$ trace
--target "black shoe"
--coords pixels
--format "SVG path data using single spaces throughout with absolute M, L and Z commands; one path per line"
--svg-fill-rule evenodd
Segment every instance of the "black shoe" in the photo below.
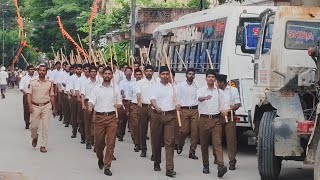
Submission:
M 96 150 L 94 146 L 93 151 L 94 152 L 96 153 Z
M 191 159 L 197 160 L 199 158 L 194 154 L 196 153 L 190 153 L 189 156 L 190 160 Z
M 122 142 L 123 140 L 122 136 L 121 138 L 120 136 L 118 139 L 119 142 Z
M 140 146 L 139 145 L 135 145 L 134 150 L 135 152 L 139 152 L 140 150 Z
M 108 169 L 105 169 L 104 172 L 104 174 L 108 176 L 112 176 L 112 172 Z
M 154 161 L 154 156 L 152 155 L 151 157 L 151 161 Z
M 224 173 L 225 175 L 227 171 L 227 167 L 225 166 L 220 165 L 219 167 L 218 165 L 218 177 L 223 177 L 224 175 Z
M 229 164 L 229 170 L 233 170 L 231 171 L 236 170 L 235 165 L 236 164 Z
M 204 165 L 203 168 L 203 173 L 205 174 L 209 174 L 210 173 L 209 166 L 210 165 Z
M 174 177 L 176 174 L 176 172 L 172 170 L 167 170 L 166 172 L 166 176 L 170 177 Z
M 154 163 L 154 171 L 161 171 L 160 164 L 156 163 Z
M 76 138 L 76 133 L 73 133 L 71 137 L 72 138 Z
M 87 143 L 86 145 L 86 149 L 92 149 L 92 147 L 91 143 Z
M 218 162 L 215 158 L 214 163 L 214 164 L 218 165 Z
M 85 144 L 85 139 L 81 139 L 81 143 L 80 141 L 81 144 Z
M 177 154 L 181 154 L 183 149 L 183 146 L 177 145 L 176 144 L 177 150 Z
M 29 125 L 28 123 L 25 127 L 25 129 L 29 129 Z
M 102 159 L 100 160 L 98 160 L 98 165 L 100 170 L 102 170 L 104 166 L 104 163 Z
M 146 157 L 146 151 L 143 150 L 141 153 L 140 157 Z
M 65 124 L 65 127 L 69 127 L 69 124 Z
M 59 121 L 62 121 L 63 117 L 64 116 L 60 116 L 59 119 Z
M 115 160 L 113 161 L 117 160 L 115 156 L 113 154 L 113 159 L 111 160 Z
M 146 139 L 147 140 L 151 139 L 147 136 Z

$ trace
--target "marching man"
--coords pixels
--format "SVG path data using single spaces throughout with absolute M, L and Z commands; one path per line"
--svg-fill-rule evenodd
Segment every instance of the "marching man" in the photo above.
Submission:
M 223 92 L 224 102 L 223 101 L 224 107 L 224 111 L 227 111 L 227 115 L 228 121 L 227 123 L 223 123 L 223 127 L 225 131 L 228 155 L 230 161 L 229 162 L 229 170 L 236 170 L 235 166 L 237 162 L 236 158 L 237 148 L 236 124 L 235 117 L 236 119 L 235 111 L 238 110 L 241 105 L 240 100 L 239 94 L 238 90 L 234 87 L 229 86 L 227 83 L 227 75 L 225 75 L 221 74 L 217 76 L 217 83 L 219 87 Z
M 37 146 L 38 138 L 38 129 L 41 123 L 42 127 L 42 143 L 40 148 L 40 152 L 45 153 L 47 152 L 48 132 L 48 125 L 50 118 L 52 115 L 52 108 L 55 114 L 57 112 L 54 99 L 55 100 L 53 88 L 53 83 L 46 79 L 47 67 L 41 64 L 38 70 L 39 78 L 30 82 L 30 84 L 26 93 L 28 94 L 28 101 L 29 111 L 31 115 L 30 120 L 30 126 L 32 142 L 32 146 L 35 147 Z
M 122 107 L 122 101 L 119 89 L 112 80 L 113 76 L 113 70 L 109 67 L 104 68 L 104 80 L 102 84 L 94 87 L 89 97 L 89 111 L 92 111 L 94 105 L 95 115 L 93 120 L 94 126 L 94 130 L 95 144 L 96 154 L 98 158 L 98 165 L 101 170 L 104 168 L 104 173 L 108 176 L 112 176 L 112 172 L 110 170 L 111 164 L 113 157 L 116 139 L 116 135 L 119 121 L 117 115 L 117 108 Z M 105 155 L 103 155 L 105 147 L 106 147 Z

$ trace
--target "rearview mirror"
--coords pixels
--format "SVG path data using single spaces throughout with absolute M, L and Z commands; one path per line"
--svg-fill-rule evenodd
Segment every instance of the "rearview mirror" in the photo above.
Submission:
M 236 45 L 238 46 L 242 46 L 244 43 L 244 27 L 242 26 L 237 26 L 236 39 Z

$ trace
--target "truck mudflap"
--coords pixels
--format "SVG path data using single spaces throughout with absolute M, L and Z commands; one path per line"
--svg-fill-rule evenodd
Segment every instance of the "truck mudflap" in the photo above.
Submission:
M 297 157 L 301 156 L 304 151 L 300 144 L 300 137 L 298 136 L 297 129 L 297 123 L 298 119 L 294 118 L 282 118 L 278 117 L 276 118 L 275 118 L 273 123 L 275 135 L 275 140 L 274 138 L 275 144 L 275 155 L 278 156 L 283 156 L 281 157 L 288 156 Z
M 307 152 L 305 160 L 306 165 L 307 164 L 311 164 L 315 162 L 317 148 L 318 146 L 318 151 L 320 154 L 319 150 L 320 146 L 319 147 L 320 135 L 320 119 L 319 121 L 320 115 L 320 106 L 318 105 L 317 107 L 315 124 L 314 129 L 309 140 L 307 148 Z M 318 179 L 320 180 L 320 178 Z M 319 175 L 320 177 L 320 174 Z

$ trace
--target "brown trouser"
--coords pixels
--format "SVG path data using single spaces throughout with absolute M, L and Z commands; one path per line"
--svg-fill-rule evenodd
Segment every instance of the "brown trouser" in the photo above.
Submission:
M 29 108 L 28 104 L 27 95 L 23 95 L 23 103 L 24 117 L 25 125 L 30 125 L 30 115 Z
M 77 107 L 78 105 L 77 109 L 78 113 L 77 111 L 77 120 L 79 128 L 79 132 L 80 132 L 82 140 L 83 139 L 85 139 L 85 133 L 84 118 L 84 112 L 82 108 L 82 104 L 81 101 L 77 101 Z
M 175 142 L 174 138 L 175 132 L 176 114 L 175 111 L 170 113 L 166 114 L 153 113 L 153 120 L 151 128 L 152 138 L 152 144 L 154 151 L 154 163 L 160 164 L 161 162 L 161 148 L 162 136 L 163 134 L 166 156 L 166 170 L 173 170 L 174 168 L 174 148 Z
M 64 105 L 63 109 L 64 117 L 64 124 L 68 124 L 69 126 L 71 117 L 70 112 L 70 100 L 68 99 L 68 95 L 66 94 L 64 94 L 63 99 Z
M 133 142 L 136 145 L 140 145 L 140 135 L 139 126 L 140 116 L 139 118 L 140 111 L 140 107 L 136 104 L 132 103 L 130 106 L 130 115 L 129 124 L 131 127 L 130 126 L 131 135 Z
M 59 114 L 61 118 L 63 115 L 63 103 L 64 105 L 63 98 L 64 92 L 60 91 L 62 92 L 58 92 L 57 96 L 58 102 L 57 101 L 57 106 L 58 116 Z
M 72 133 L 75 134 L 77 133 L 78 124 L 77 119 L 78 107 L 77 100 L 76 96 L 72 96 L 70 101 L 70 105 L 71 121 L 72 129 Z
M 125 134 L 127 123 L 129 119 L 130 110 L 130 106 L 131 102 L 129 101 L 123 101 L 123 106 L 124 104 L 125 109 L 121 108 L 120 110 L 119 108 L 119 126 L 117 131 L 117 135 L 118 137 L 123 138 Z M 129 122 L 129 127 L 130 125 L 130 120 Z
M 190 149 L 189 153 L 195 153 L 196 147 L 197 149 L 197 145 L 199 134 L 199 117 L 198 110 L 196 109 L 182 109 L 180 114 L 181 116 L 181 126 L 179 135 L 177 139 L 178 139 L 178 143 L 181 147 L 182 146 L 185 144 L 185 140 L 190 133 L 191 131 L 191 142 Z
M 95 143 L 96 154 L 99 160 L 105 159 L 104 160 L 104 168 L 106 169 L 110 169 L 113 157 L 115 145 L 117 128 L 118 126 L 118 119 L 117 119 L 115 114 L 109 116 L 99 115 L 95 114 L 93 121 L 94 125 L 94 131 Z M 106 151 L 104 156 L 103 153 L 106 146 Z
M 236 122 L 235 118 L 236 116 L 235 114 L 233 115 L 234 119 L 235 120 L 231 121 L 231 117 L 230 115 L 228 116 L 229 122 L 227 123 L 221 123 L 223 124 L 223 128 L 225 132 L 227 147 L 228 155 L 229 159 L 229 163 L 232 164 L 236 164 L 237 160 L 236 161 L 237 145 L 236 127 Z M 224 121 L 224 118 L 223 119 Z
M 210 135 L 212 139 L 213 151 L 213 155 L 217 157 L 216 158 L 218 165 L 224 165 L 223 157 L 222 142 L 222 126 L 219 117 L 219 115 L 216 115 L 211 118 L 207 117 L 205 117 L 201 115 L 200 118 L 199 122 L 200 142 L 202 155 L 203 165 L 209 165 L 209 152 L 208 150 L 210 137 Z
M 151 123 L 152 111 L 151 107 L 148 106 L 148 105 L 144 105 L 140 108 L 140 112 L 139 116 L 140 120 L 139 124 L 140 138 L 141 150 L 145 151 L 147 150 L 147 146 L 146 142 L 147 138 L 148 126 L 149 120 L 150 122 L 150 126 L 151 128 Z M 151 135 L 152 136 L 152 132 Z M 152 139 L 152 137 L 150 138 Z
M 88 101 L 85 101 L 86 109 L 85 111 L 84 109 L 84 123 L 85 131 L 86 143 L 94 144 L 94 135 L 93 137 L 94 130 L 92 121 L 93 115 L 93 111 L 88 111 Z
M 46 147 L 47 147 L 48 137 L 48 126 L 50 118 L 52 115 L 52 107 L 51 103 L 48 103 L 47 105 L 41 106 L 32 105 L 33 109 L 33 113 L 31 114 L 30 123 L 31 138 L 34 139 L 38 137 L 38 129 L 41 124 L 42 127 L 42 141 L 41 146 Z

